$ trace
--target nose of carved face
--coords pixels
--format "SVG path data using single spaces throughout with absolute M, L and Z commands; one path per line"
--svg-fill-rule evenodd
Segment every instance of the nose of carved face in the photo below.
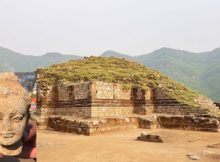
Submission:
M 12 131 L 10 118 L 7 116 L 3 118 L 2 123 L 2 130 L 0 130 L 0 134 L 5 138 L 8 138 L 8 136 L 12 135 Z

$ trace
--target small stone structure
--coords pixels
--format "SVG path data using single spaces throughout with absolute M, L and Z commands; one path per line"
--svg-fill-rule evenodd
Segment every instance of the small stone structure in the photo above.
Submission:
M 39 121 L 39 126 L 42 126 L 46 128 L 50 127 L 56 130 L 65 130 L 69 132 L 77 132 L 80 134 L 91 134 L 112 130 L 122 129 L 125 127 L 130 127 L 127 125 L 144 128 L 153 128 L 158 126 L 167 127 L 184 128 L 191 127 L 191 130 L 198 130 L 217 131 L 219 128 L 219 123 L 212 124 L 212 117 L 208 119 L 189 117 L 189 115 L 196 116 L 207 114 L 207 109 L 199 109 L 183 103 L 181 103 L 165 94 L 161 88 L 153 89 L 145 89 L 138 87 L 125 88 L 123 84 L 113 83 L 109 83 L 101 81 L 92 81 L 72 83 L 58 82 L 50 86 L 42 81 L 37 81 L 37 101 L 38 113 L 40 114 Z M 200 103 L 215 111 L 219 110 L 210 99 L 208 100 L 201 97 L 198 101 Z M 155 120 L 151 120 L 150 118 L 144 119 L 143 116 L 151 115 L 156 114 Z M 128 118 L 130 122 L 125 122 L 127 117 L 131 117 L 136 115 L 136 119 L 134 123 L 132 118 Z M 98 119 L 99 123 L 94 125 L 89 119 Z M 170 118 L 162 115 L 167 114 L 174 116 Z M 182 125 L 180 125 L 175 121 L 181 121 Z M 99 122 L 105 119 L 105 124 Z M 113 120 L 117 121 L 113 125 L 111 124 Z M 83 123 L 80 119 L 86 120 Z M 203 122 L 199 125 L 197 122 Z M 159 124 L 157 121 L 157 115 L 158 117 Z M 170 123 L 174 123 L 172 127 Z M 142 117 L 137 117 L 137 115 L 142 116 Z M 75 119 L 80 118 L 78 121 Z
M 158 135 L 155 135 L 142 133 L 141 134 L 138 138 L 137 136 L 137 140 L 150 142 L 163 143 L 163 142 L 162 138 Z

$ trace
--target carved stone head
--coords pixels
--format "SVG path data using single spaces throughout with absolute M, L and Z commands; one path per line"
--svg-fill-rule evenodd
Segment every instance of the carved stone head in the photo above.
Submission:
M 28 113 L 27 113 L 30 103 L 30 99 L 28 94 L 20 84 L 16 76 L 12 73 L 0 73 L 0 145 L 1 145 L 0 149 L 0 153 L 4 154 L 5 155 L 16 155 L 20 153 L 21 152 L 22 144 L 22 138 L 27 121 L 27 117 Z

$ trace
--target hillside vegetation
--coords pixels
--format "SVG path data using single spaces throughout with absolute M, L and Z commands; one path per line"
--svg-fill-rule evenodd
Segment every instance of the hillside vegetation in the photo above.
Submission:
M 47 84 L 52 84 L 56 81 L 72 82 L 89 81 L 96 80 L 116 83 L 120 83 L 124 85 L 124 87 L 133 86 L 140 86 L 146 89 L 149 88 L 156 88 L 160 87 L 171 97 L 179 101 L 180 102 L 188 104 L 195 107 L 197 106 L 195 100 L 199 95 L 193 91 L 187 88 L 183 85 L 171 79 L 157 71 L 146 67 L 145 66 L 132 61 L 129 61 L 125 59 L 121 59 L 112 57 L 108 58 L 104 57 L 91 57 L 83 59 L 77 60 L 73 60 L 66 63 L 59 64 L 50 66 L 50 67 L 38 69 L 37 72 L 39 75 L 39 81 L 47 82 Z
M 129 60 L 132 60 L 157 70 L 182 83 L 196 91 L 211 98 L 216 102 L 220 102 L 220 85 L 219 87 L 220 79 L 220 47 L 212 51 L 200 53 L 196 53 L 168 48 L 162 48 L 151 53 L 133 57 L 129 55 L 123 54 L 113 51 L 108 51 L 104 52 L 102 56 L 106 57 L 110 57 L 112 56 L 120 58 L 125 58 Z M 29 56 L 18 53 L 5 48 L 0 48 L 0 72 L 3 71 L 30 72 L 34 71 L 40 67 L 44 67 L 74 59 L 79 59 L 82 57 L 71 55 L 63 55 L 59 53 L 48 53 L 44 55 L 40 56 Z
M 138 56 L 134 57 L 127 55 L 118 53 L 113 51 L 109 51 L 102 56 L 108 57 L 112 56 L 122 58 L 127 58 L 157 70 L 167 75 L 173 79 L 176 80 L 197 91 L 200 93 L 209 97 L 216 101 L 220 102 L 220 47 L 210 52 L 196 53 L 181 50 L 177 50 L 169 48 L 162 48 L 151 53 Z
M 5 48 L 0 47 L 0 72 L 9 72 L 7 71 L 14 72 L 32 72 L 36 70 L 37 68 L 42 67 L 43 67 L 57 63 L 59 63 L 67 61 L 73 59 L 78 59 L 82 57 L 71 55 L 63 55 L 59 53 L 48 53 L 44 55 L 38 56 L 24 55 Z

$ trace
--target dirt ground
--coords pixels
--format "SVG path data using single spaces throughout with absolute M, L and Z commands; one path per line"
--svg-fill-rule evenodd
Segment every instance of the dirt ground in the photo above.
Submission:
M 146 130 L 140 129 L 133 130 L 130 130 L 92 136 L 87 136 L 64 133 L 52 131 L 46 131 L 38 130 L 38 162 L 113 162 L 142 162 L 146 161 L 151 162 L 184 162 L 193 161 L 186 155 L 192 155 L 201 158 L 196 161 L 205 162 L 220 162 L 220 133 L 186 131 L 165 129 Z M 138 141 L 136 139 L 140 134 L 141 132 L 145 132 L 153 134 L 160 134 L 165 143 L 157 143 Z M 215 148 L 207 147 L 209 145 L 213 145 L 218 144 Z

